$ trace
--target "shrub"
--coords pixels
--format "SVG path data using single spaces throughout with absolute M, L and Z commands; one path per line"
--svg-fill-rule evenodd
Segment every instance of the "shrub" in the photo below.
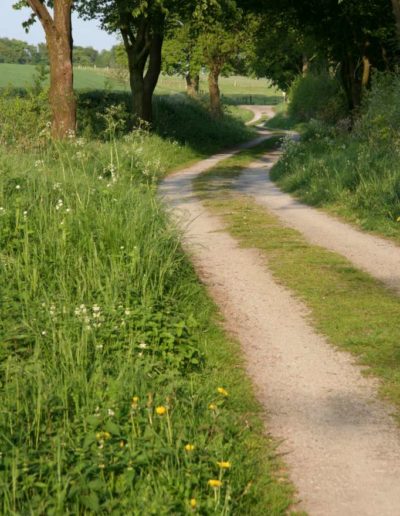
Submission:
M 290 104 L 289 105 L 289 114 L 299 121 L 309 121 L 312 117 L 327 123 L 334 123 L 338 120 L 346 115 L 346 104 L 344 92 L 338 80 L 327 73 L 320 73 L 310 72 L 306 76 L 297 78 L 294 82 L 289 93 Z

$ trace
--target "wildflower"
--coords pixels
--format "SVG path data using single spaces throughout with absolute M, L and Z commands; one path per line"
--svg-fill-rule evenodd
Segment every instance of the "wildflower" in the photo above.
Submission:
M 228 461 L 221 461 L 216 463 L 221 469 L 230 469 L 231 467 L 231 463 Z
M 37 168 L 44 166 L 44 161 L 42 160 L 36 160 L 34 165 L 36 169 Z
M 105 464 L 101 463 L 103 464 L 99 464 L 99 468 L 101 469 L 105 469 Z
M 141 349 L 145 349 L 147 348 L 147 344 L 143 342 L 142 341 L 139 345 L 140 350 Z
M 103 432 L 97 432 L 96 434 L 96 438 L 98 441 L 102 441 L 109 440 L 111 438 L 111 434 L 109 432 L 105 431 Z
M 157 406 L 155 410 L 157 415 L 161 416 L 165 415 L 167 411 L 166 407 L 162 406 Z
M 211 479 L 209 480 L 208 481 L 208 485 L 213 488 L 215 489 L 221 487 L 222 485 L 222 481 L 217 479 Z
M 126 316 L 130 316 L 131 314 L 131 312 L 129 308 L 126 308 L 124 312 L 124 313 Z
M 189 502 L 190 507 L 193 509 L 195 509 L 197 506 L 197 500 L 194 498 L 192 498 Z
M 400 215 L 397 219 L 397 222 L 400 222 Z
M 192 452 L 195 448 L 196 447 L 192 444 L 186 444 L 184 448 L 185 448 L 185 451 L 190 452 Z
M 111 409 L 108 409 L 108 415 L 111 417 L 115 416 L 115 412 Z
M 6 208 L 0 207 L 0 215 L 4 215 L 6 211 L 5 209 Z
M 119 444 L 120 448 L 124 448 L 126 446 L 126 442 L 123 440 L 121 440 Z
M 213 411 L 217 410 L 217 405 L 213 403 L 212 403 L 210 404 L 209 404 L 208 408 Z
M 17 189 L 15 190 L 20 190 L 21 188 L 21 187 L 18 183 L 15 188 Z
M 102 344 L 98 344 L 97 346 L 96 344 L 96 349 L 99 350 L 103 350 L 103 346 L 104 347 Z
M 139 397 L 135 396 L 133 398 L 132 396 L 131 404 L 131 408 L 133 409 L 137 409 L 138 407 Z
M 229 395 L 227 390 L 222 387 L 218 387 L 217 390 L 218 393 L 223 396 L 227 397 Z
M 61 199 L 60 198 L 57 202 L 56 207 L 55 207 L 57 211 L 61 209 L 63 206 L 63 200 Z
M 42 331 L 41 334 L 43 336 L 44 336 L 48 333 L 46 331 Z

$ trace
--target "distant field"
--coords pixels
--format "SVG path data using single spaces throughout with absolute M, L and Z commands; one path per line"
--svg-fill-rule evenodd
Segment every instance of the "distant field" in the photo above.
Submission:
M 236 76 L 226 78 L 221 78 L 220 82 L 222 94 L 229 103 L 276 103 L 281 100 L 280 93 L 270 85 L 269 81 L 262 79 L 255 79 Z M 109 77 L 106 72 L 100 69 L 75 69 L 75 85 L 76 89 L 103 89 L 110 88 L 118 90 L 123 90 L 128 87 Z M 35 73 L 35 67 L 30 65 L 0 64 L 0 89 L 8 86 L 21 87 L 26 87 L 32 84 L 32 79 Z M 162 94 L 171 94 L 185 91 L 185 80 L 180 77 L 161 76 L 157 89 L 157 93 Z M 202 92 L 207 93 L 207 81 L 204 75 L 201 80 L 200 88 Z

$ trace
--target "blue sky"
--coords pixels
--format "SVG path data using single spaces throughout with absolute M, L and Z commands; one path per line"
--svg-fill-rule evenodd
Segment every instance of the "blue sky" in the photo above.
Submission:
M 21 11 L 16 11 L 11 8 L 15 0 L 0 0 L 0 37 L 14 38 L 23 40 L 33 44 L 45 41 L 43 30 L 39 22 L 36 22 L 27 35 L 22 27 L 22 22 L 28 18 L 30 11 L 28 8 Z M 99 50 L 111 48 L 116 43 L 117 39 L 115 35 L 110 35 L 103 31 L 98 26 L 98 22 L 92 21 L 89 22 L 80 20 L 74 16 L 73 33 L 75 45 L 84 46 L 91 46 Z

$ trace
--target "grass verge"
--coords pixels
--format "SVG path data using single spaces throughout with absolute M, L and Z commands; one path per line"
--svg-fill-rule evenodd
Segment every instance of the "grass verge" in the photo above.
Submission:
M 285 514 L 293 499 L 293 490 L 276 455 L 274 443 L 264 436 L 262 419 L 249 382 L 244 373 L 237 345 L 226 338 L 219 326 L 217 311 L 206 295 L 179 244 L 179 236 L 169 223 L 156 195 L 156 179 L 170 167 L 187 159 L 186 148 L 175 141 L 138 132 L 118 142 L 102 143 L 79 139 L 38 152 L 18 154 L 4 146 L 0 158 L 0 309 L 0 513 L 5 514 Z
M 229 231 L 246 247 L 257 248 L 267 257 L 269 267 L 277 278 L 305 302 L 311 310 L 312 320 L 317 330 L 328 337 L 331 343 L 354 354 L 361 364 L 368 366 L 370 372 L 382 379 L 382 394 L 400 407 L 400 355 L 399 351 L 400 329 L 398 322 L 400 310 L 400 299 L 369 276 L 353 267 L 350 262 L 336 254 L 319 247 L 311 245 L 295 230 L 283 226 L 279 219 L 254 203 L 251 199 L 232 192 L 232 180 L 240 174 L 247 165 L 265 151 L 268 142 L 261 148 L 256 148 L 224 161 L 196 181 L 196 189 L 208 207 L 223 218 Z

